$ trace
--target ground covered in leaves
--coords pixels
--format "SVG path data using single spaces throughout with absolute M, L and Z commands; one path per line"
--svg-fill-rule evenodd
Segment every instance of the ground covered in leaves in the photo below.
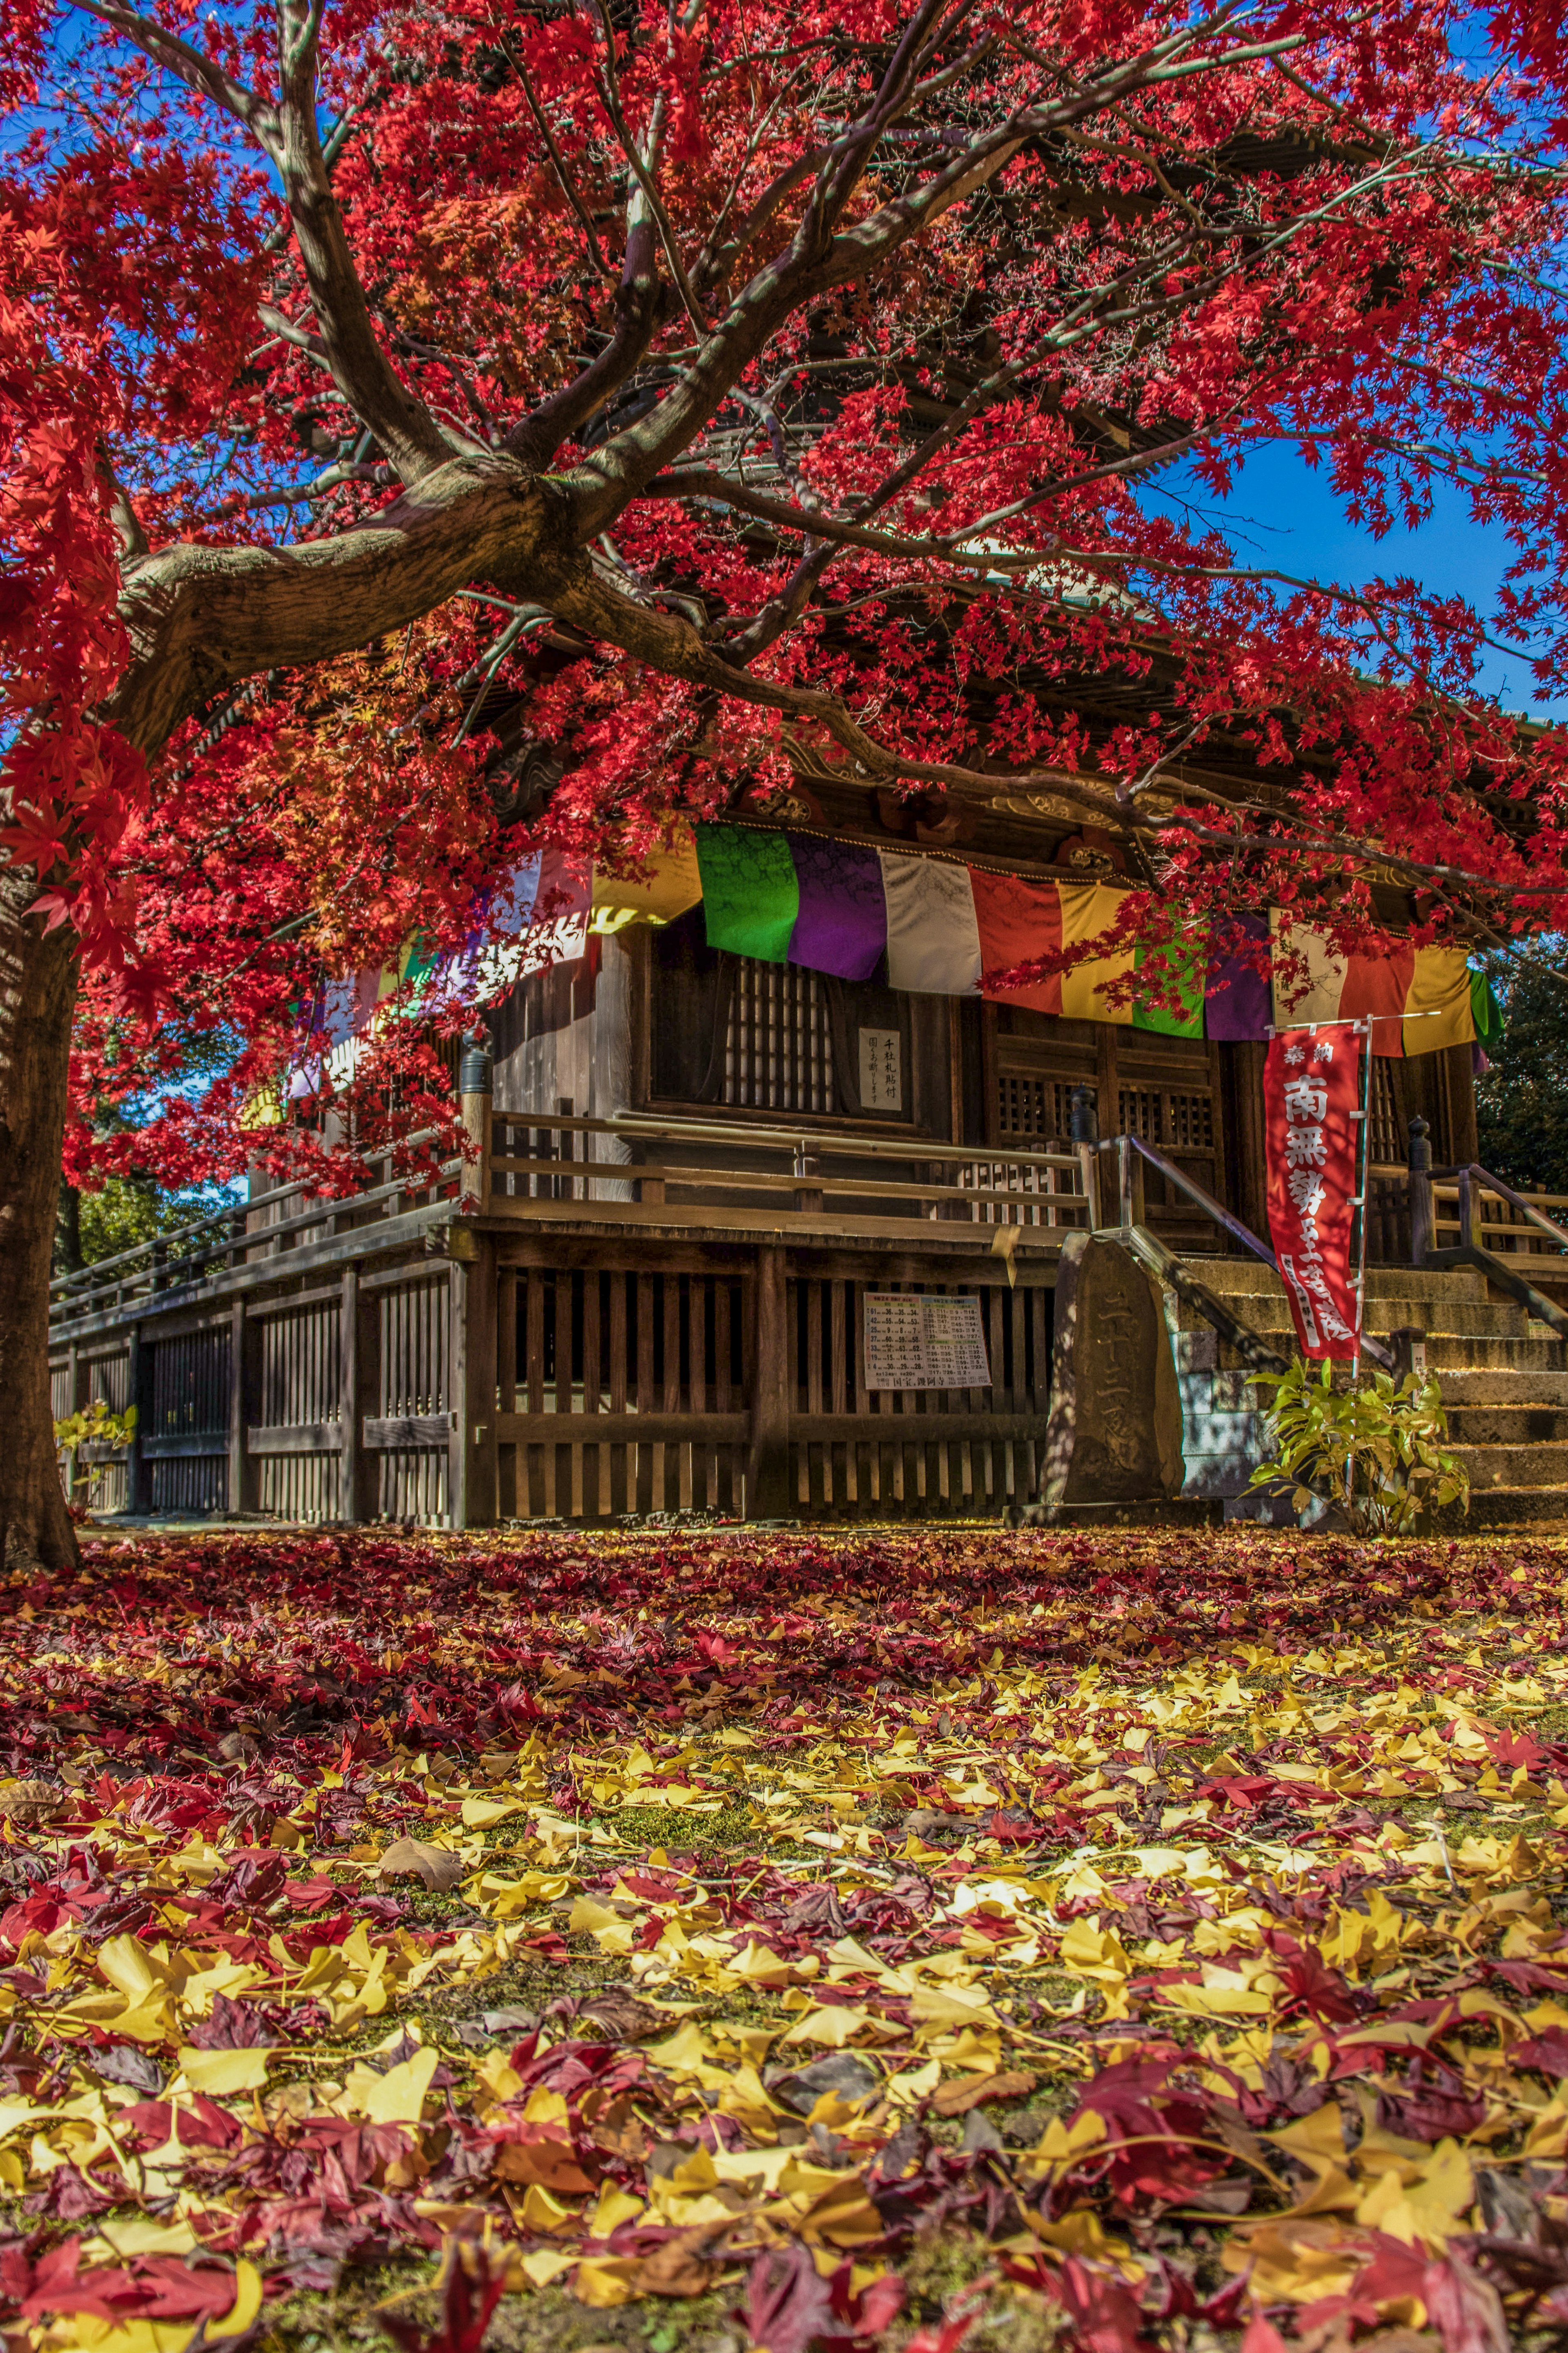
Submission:
M 856 2348 L 1341 2347 L 1476 2353 L 1568 2339 L 1568 1546 L 1473 1542 L 1373 1546 L 1265 1535 L 1103 1536 L 986 1530 L 402 1540 L 374 1535 L 96 1542 L 76 1580 L 6 1586 L 0 1640 L 0 2327 L 15 2345 L 138 2353 L 404 2344 L 788 2353 Z

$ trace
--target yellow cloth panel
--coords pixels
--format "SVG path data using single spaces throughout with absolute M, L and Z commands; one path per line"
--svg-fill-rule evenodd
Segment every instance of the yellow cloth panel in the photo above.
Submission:
M 614 876 L 596 865 L 593 876 L 590 930 L 602 934 L 614 932 L 633 922 L 668 924 L 702 898 L 694 833 L 689 825 L 678 828 L 668 849 L 646 860 L 647 877 L 643 881 Z
M 1472 1042 L 1475 1033 L 1469 972 L 1465 951 L 1426 947 L 1416 952 L 1403 1027 L 1405 1051 L 1407 1056 L 1429 1052 L 1450 1045 Z
M 1062 974 L 1062 1017 L 1131 1026 L 1132 1015 L 1131 994 L 1120 1003 L 1106 1004 L 1102 992 L 1110 983 L 1131 977 L 1136 951 L 1130 944 L 1111 956 L 1092 960 Z M 1059 884 L 1063 948 L 1097 938 L 1114 925 L 1125 891 L 1107 884 Z

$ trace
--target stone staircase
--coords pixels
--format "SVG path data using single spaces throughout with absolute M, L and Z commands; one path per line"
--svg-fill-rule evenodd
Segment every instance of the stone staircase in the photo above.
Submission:
M 1366 1328 L 1381 1338 L 1401 1325 L 1425 1329 L 1426 1363 L 1439 1380 L 1455 1451 L 1468 1471 L 1472 1491 L 1467 1530 L 1568 1522 L 1568 1354 L 1561 1342 L 1510 1301 L 1494 1295 L 1481 1271 L 1372 1267 L 1367 1274 Z M 1247 1516 L 1256 1505 L 1237 1509 L 1253 1464 L 1261 1458 L 1265 1436 L 1258 1398 L 1238 1356 L 1190 1307 L 1166 1293 L 1184 1413 L 1184 1496 L 1224 1499 L 1227 1516 Z M 1296 1351 L 1283 1282 L 1257 1260 L 1194 1260 L 1190 1269 L 1235 1314 L 1288 1358 Z

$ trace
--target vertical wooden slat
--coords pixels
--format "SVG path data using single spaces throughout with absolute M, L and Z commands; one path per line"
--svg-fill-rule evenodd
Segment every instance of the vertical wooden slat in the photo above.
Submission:
M 663 1410 L 679 1413 L 681 1406 L 680 1360 L 680 1277 L 672 1271 L 666 1271 L 663 1285 Z M 687 1446 L 668 1441 L 656 1451 L 656 1492 L 661 1499 L 658 1508 L 670 1510 L 689 1503 L 689 1473 Z
M 526 1336 L 526 1373 L 529 1413 L 536 1415 L 543 1410 L 544 1307 L 542 1273 L 537 1268 L 528 1271 L 525 1322 Z M 538 1443 L 530 1443 L 525 1450 L 520 1450 L 520 1473 L 526 1470 L 527 1515 L 537 1518 L 544 1514 L 544 1450 Z
M 713 1287 L 713 1321 L 712 1402 L 715 1412 L 727 1413 L 731 1409 L 732 1289 L 728 1277 L 716 1278 Z M 716 1465 L 715 1506 L 731 1514 L 738 1510 L 736 1482 L 739 1451 L 731 1445 L 721 1450 Z
M 751 1292 L 751 1440 L 748 1461 L 745 1509 L 748 1519 L 786 1516 L 792 1501 L 789 1470 L 789 1428 L 793 1356 L 787 1317 L 788 1301 L 784 1253 L 780 1247 L 763 1245 L 757 1250 Z
M 655 1410 L 654 1284 L 651 1275 L 637 1276 L 637 1409 L 642 1413 Z M 639 1441 L 637 1448 L 636 1491 L 635 1509 L 644 1515 L 653 1508 L 653 1450 L 649 1444 Z
M 707 1338 L 707 1307 L 711 1278 L 694 1271 L 687 1282 L 686 1344 L 687 1347 L 687 1410 L 695 1417 L 709 1411 L 706 1355 Z M 710 1506 L 711 1451 L 695 1439 L 688 1451 L 689 1464 L 689 1502 L 699 1511 Z
M 570 1416 L 573 1405 L 573 1279 L 570 1271 L 559 1268 L 555 1276 L 554 1350 L 555 1365 L 554 1409 L 558 1416 Z M 547 1507 L 552 1514 L 565 1519 L 574 1516 L 579 1505 L 574 1493 L 574 1448 L 566 1442 L 552 1448 L 552 1497 Z
M 617 1268 L 609 1275 L 609 1410 L 614 1414 L 625 1414 L 627 1406 L 628 1377 L 627 1287 L 634 1278 Z M 618 1440 L 610 1450 L 611 1513 L 618 1516 L 628 1511 L 628 1448 Z
M 455 1372 L 450 1403 L 460 1426 L 464 1461 L 463 1519 L 458 1524 L 470 1528 L 494 1526 L 498 1514 L 498 1452 L 494 1428 L 498 1399 L 499 1293 L 495 1242 L 489 1235 L 473 1237 L 477 1254 L 468 1271 L 465 1324 L 460 1335 L 464 1352 L 463 1366 Z
M 227 1499 L 228 1511 L 237 1512 L 254 1508 L 248 1499 L 250 1468 L 247 1441 L 247 1400 L 243 1377 L 247 1350 L 247 1319 L 244 1298 L 235 1300 L 230 1312 L 229 1342 Z
M 586 1417 L 598 1414 L 601 1401 L 601 1328 L 602 1277 L 592 1268 L 584 1274 L 584 1309 L 583 1412 Z M 583 1451 L 584 1517 L 594 1521 L 603 1518 L 606 1508 L 603 1477 L 604 1450 L 596 1443 L 585 1445 Z
M 805 1412 L 819 1415 L 823 1410 L 823 1285 L 820 1278 L 801 1278 L 806 1284 L 806 1351 Z M 805 1499 L 814 1509 L 825 1508 L 832 1494 L 831 1471 L 827 1450 L 816 1442 L 804 1450 L 806 1456 Z
M 450 1419 L 447 1451 L 447 1525 L 456 1531 L 468 1526 L 469 1511 L 478 1499 L 470 1494 L 469 1466 L 469 1430 L 466 1411 L 472 1269 L 459 1261 L 449 1267 L 447 1287 L 448 1345 L 447 1361 L 452 1380 L 447 1407 Z
M 516 1410 L 518 1351 L 518 1272 L 511 1267 L 499 1270 L 497 1314 L 498 1411 L 508 1415 Z M 520 1511 L 519 1447 L 513 1442 L 498 1448 L 498 1514 L 502 1521 L 517 1517 Z
M 829 1361 L 831 1382 L 832 1410 L 837 1416 L 847 1413 L 848 1368 L 847 1362 L 847 1337 L 844 1281 L 837 1278 L 829 1282 Z M 854 1447 L 839 1443 L 833 1448 L 833 1484 L 835 1504 L 841 1511 L 853 1497 L 852 1471 Z

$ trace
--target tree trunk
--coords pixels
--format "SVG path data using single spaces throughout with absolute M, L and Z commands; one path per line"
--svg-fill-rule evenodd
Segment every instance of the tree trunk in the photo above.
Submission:
M 47 934 L 26 910 L 37 892 L 37 878 L 26 869 L 0 869 L 0 1359 L 4 1415 L 0 1426 L 0 1557 L 7 1568 L 57 1570 L 80 1559 L 56 1459 L 47 1358 L 48 1290 L 59 1193 L 70 1036 L 78 975 L 76 934 L 65 927 Z

